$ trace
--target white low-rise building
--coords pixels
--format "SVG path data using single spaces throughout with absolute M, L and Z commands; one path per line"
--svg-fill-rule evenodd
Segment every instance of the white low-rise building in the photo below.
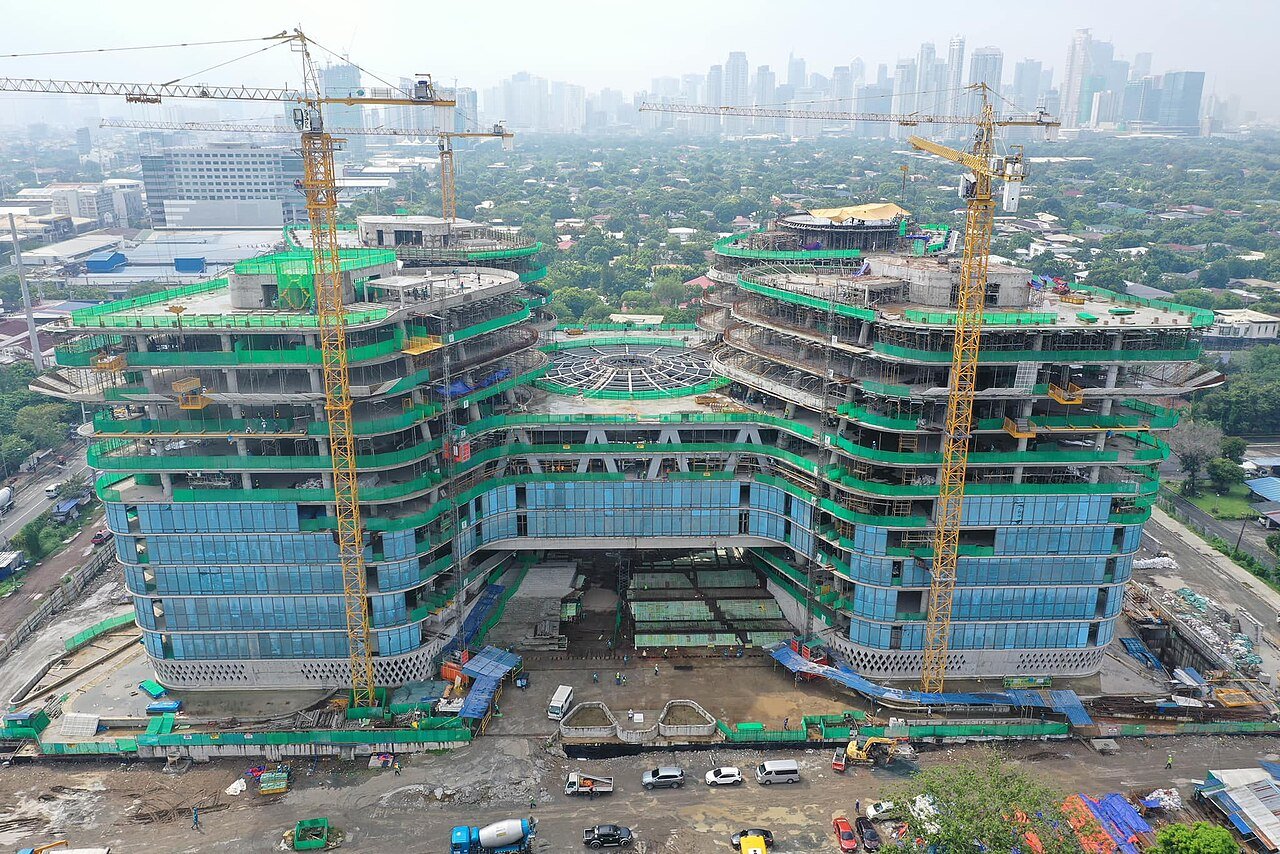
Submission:
M 1210 335 L 1216 337 L 1248 340 L 1275 339 L 1280 335 L 1280 317 L 1245 308 L 1247 309 L 1230 309 L 1214 310 L 1215 322 L 1210 331 Z

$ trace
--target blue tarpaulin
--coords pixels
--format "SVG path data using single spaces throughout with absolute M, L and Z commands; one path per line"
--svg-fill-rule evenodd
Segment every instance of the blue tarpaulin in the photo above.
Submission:
M 903 703 L 913 703 L 925 706 L 942 705 L 992 706 L 1003 705 L 1025 708 L 1045 708 L 1064 715 L 1073 725 L 1086 726 L 1093 723 L 1074 691 L 1056 690 L 1046 692 L 1023 690 L 983 693 L 932 693 L 889 688 L 867 680 L 845 665 L 834 667 L 818 664 L 803 658 L 785 643 L 771 651 L 771 656 L 790 671 L 816 675 L 845 686 L 871 699 Z
M 1142 841 L 1140 837 L 1152 833 L 1152 828 L 1122 794 L 1112 793 L 1095 800 L 1084 794 L 1079 796 L 1101 826 L 1114 841 L 1120 854 L 1142 854 Z
M 506 588 L 501 585 L 491 584 L 486 587 L 477 603 L 469 613 L 460 632 L 453 638 L 445 648 L 444 653 L 448 654 L 471 644 L 499 598 Z
M 459 718 L 478 720 L 483 719 L 487 714 L 501 682 L 500 678 L 486 677 L 477 678 L 473 683 L 465 699 L 459 714 Z
M 487 676 L 501 679 L 509 672 L 520 668 L 522 664 L 521 657 L 506 650 L 492 646 L 487 646 L 482 650 L 469 658 L 462 668 L 463 673 L 469 677 L 476 678 Z
M 1149 668 L 1164 673 L 1166 672 L 1162 663 L 1140 638 L 1134 637 L 1122 637 L 1120 640 L 1126 651 Z

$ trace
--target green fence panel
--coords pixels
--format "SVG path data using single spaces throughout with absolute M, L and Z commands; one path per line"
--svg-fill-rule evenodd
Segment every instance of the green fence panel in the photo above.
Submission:
M 69 652 L 86 645 L 98 637 L 111 632 L 118 628 L 135 623 L 135 615 L 131 612 L 106 619 L 85 630 L 74 635 L 64 641 L 65 649 Z

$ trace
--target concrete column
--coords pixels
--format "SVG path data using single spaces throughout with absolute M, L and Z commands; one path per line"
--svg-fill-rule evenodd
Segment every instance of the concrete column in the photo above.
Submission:
M 480 410 L 477 403 L 473 402 L 468 406 L 467 412 L 470 420 L 472 421 L 479 420 L 481 416 Z
M 233 393 L 239 393 L 238 372 L 238 368 L 231 367 L 226 370 L 225 374 L 228 392 Z
M 1112 389 L 1116 387 L 1120 367 L 1118 364 L 1108 365 L 1104 387 L 1108 389 Z M 1102 401 L 1101 408 L 1101 414 L 1110 416 L 1114 402 L 1113 398 L 1107 397 Z
M 252 489 L 252 479 L 250 473 L 246 472 L 242 472 L 240 475 L 241 481 L 241 489 L 248 490 Z
M 162 491 L 165 498 L 172 499 L 173 493 L 172 474 L 163 471 L 160 476 Z
M 311 392 L 316 393 L 323 394 L 324 390 L 322 377 L 322 373 L 320 369 L 308 369 L 308 375 L 310 380 Z

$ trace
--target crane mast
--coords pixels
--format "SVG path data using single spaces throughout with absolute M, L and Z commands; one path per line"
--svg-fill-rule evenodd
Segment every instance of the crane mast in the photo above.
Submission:
M 955 334 L 944 428 L 939 496 L 934 511 L 933 558 L 920 688 L 929 692 L 941 692 L 945 681 L 967 468 L 994 213 L 993 183 L 997 178 L 1006 182 L 1006 209 L 1016 210 L 1018 189 L 1025 175 L 1022 151 L 998 158 L 995 149 L 995 128 L 1011 126 L 1043 127 L 1049 139 L 1055 138 L 1060 123 L 1041 108 L 1033 114 L 997 118 L 985 82 L 966 87 L 980 94 L 981 108 L 978 116 L 947 116 L 917 113 L 898 114 L 800 110 L 758 107 L 642 104 L 640 110 L 695 115 L 716 115 L 891 123 L 907 127 L 923 124 L 969 125 L 976 128 L 970 151 L 960 151 L 913 135 L 908 140 L 914 148 L 958 163 L 972 172 L 972 181 L 966 181 L 966 219 L 964 248 L 957 297 Z
M 957 299 L 953 354 L 944 427 L 939 495 L 935 507 L 931 585 L 921 677 L 922 691 L 941 692 L 945 678 L 953 602 L 958 566 L 958 550 L 972 422 L 994 212 L 991 174 L 986 167 L 974 170 L 974 184 L 967 201 L 965 239 Z M 985 167 L 992 162 L 994 151 L 993 107 L 985 98 L 971 153 Z M 914 137 L 911 144 L 928 151 L 932 146 L 918 144 Z

